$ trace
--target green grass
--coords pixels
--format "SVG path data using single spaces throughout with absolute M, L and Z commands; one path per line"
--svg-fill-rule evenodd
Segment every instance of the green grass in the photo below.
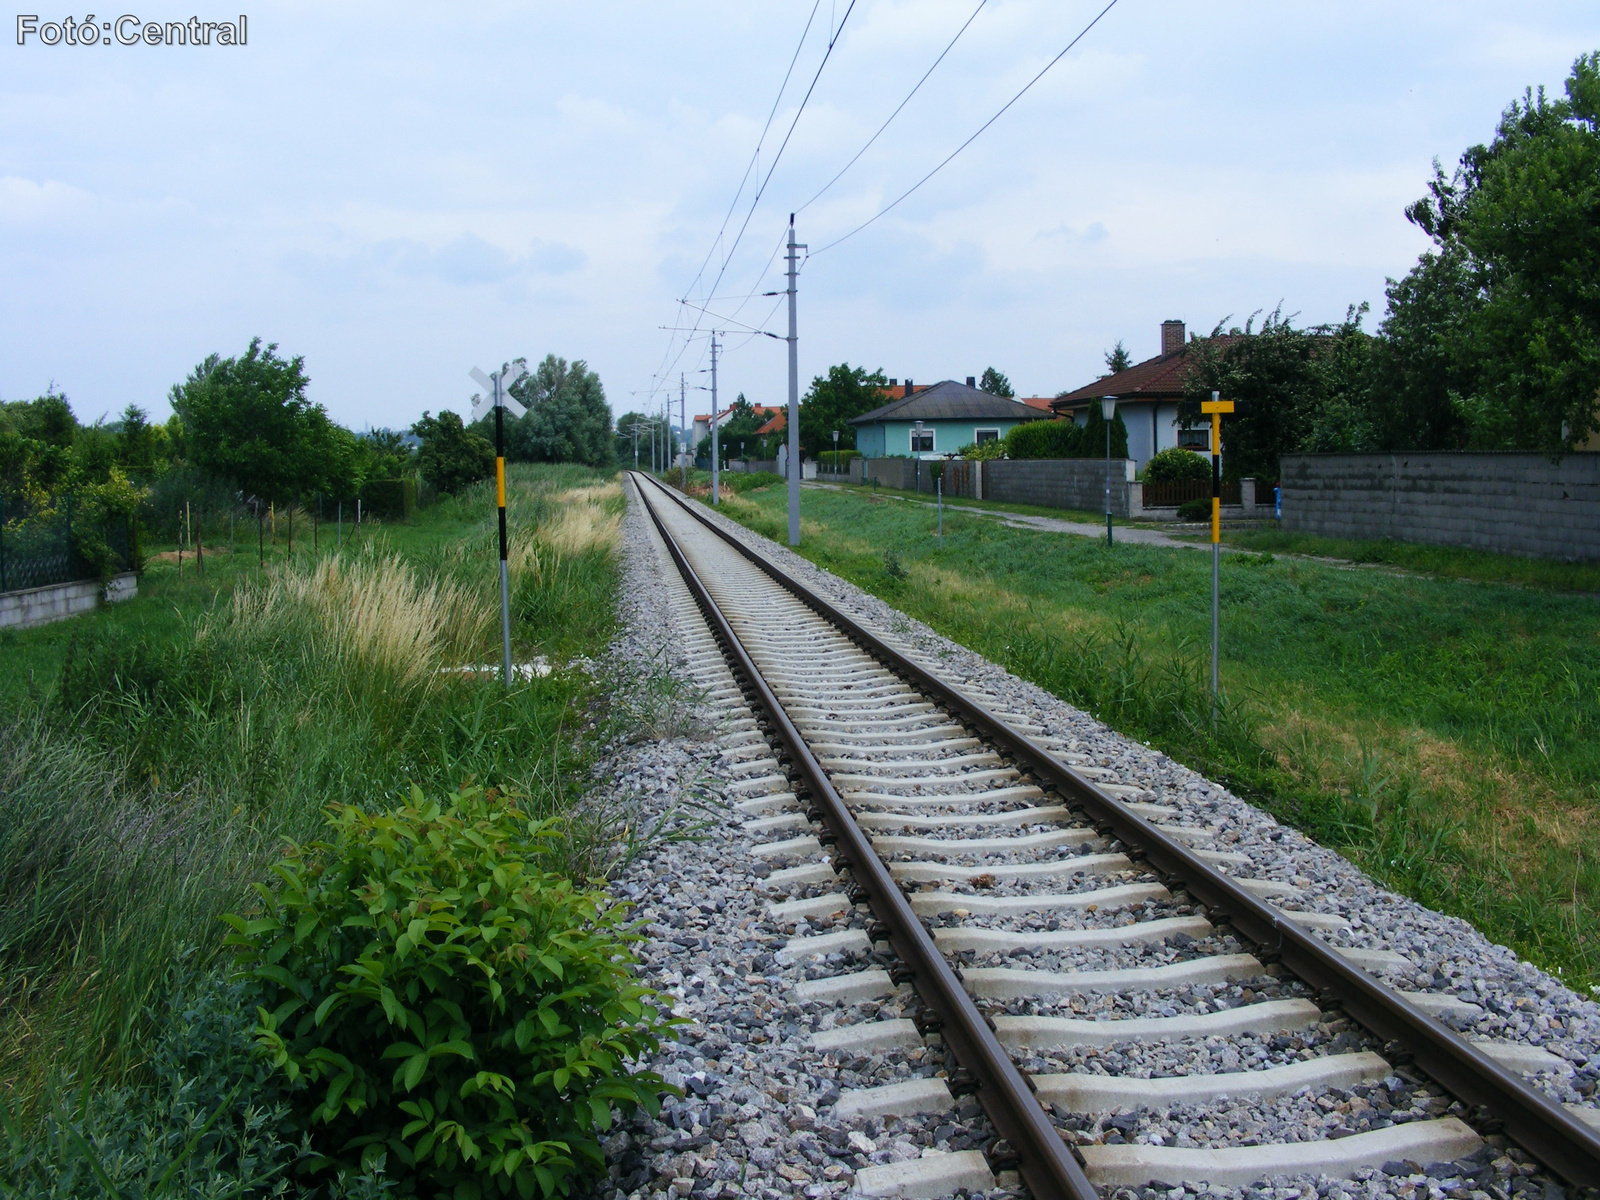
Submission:
M 285 838 L 312 833 L 328 803 L 390 804 L 414 783 L 435 795 L 471 780 L 509 793 L 536 815 L 568 814 L 588 779 L 592 723 L 605 717 L 602 690 L 586 671 L 564 668 L 567 659 L 599 652 L 612 634 L 618 575 L 614 533 L 623 505 L 614 477 L 572 468 L 519 468 L 508 489 L 514 572 L 515 658 L 545 655 L 557 669 L 507 692 L 491 677 L 439 673 L 440 666 L 499 664 L 499 591 L 493 495 L 485 486 L 424 512 L 413 525 L 369 526 L 351 534 L 335 563 L 329 538 L 315 556 L 306 537 L 261 571 L 254 552 L 208 555 L 203 578 L 155 554 L 135 600 L 55 625 L 4 635 L 0 697 L 0 1097 L 28 1103 L 63 1073 L 111 1083 L 140 1068 L 150 1011 L 170 985 L 176 962 L 202 970 L 219 949 L 221 913 L 240 907 Z M 551 864 L 581 877 L 603 864 L 611 835 L 593 814 L 571 822 Z
M 936 549 L 932 511 L 834 491 L 807 489 L 802 497 L 803 554 L 1018 674 L 1217 778 L 1352 858 L 1390 886 L 1463 918 L 1578 986 L 1600 982 L 1600 868 L 1595 855 L 1595 797 L 1600 778 L 1600 630 L 1591 599 L 1550 591 L 1342 568 L 1265 554 L 1230 555 L 1223 566 L 1223 714 L 1213 730 L 1208 695 L 1210 563 L 1193 551 L 1124 544 L 1001 526 L 992 520 L 946 512 L 944 550 Z M 766 536 L 782 535 L 784 495 L 775 489 L 735 499 L 724 511 Z
M 1600 564 L 1548 560 L 1462 548 L 1396 541 L 1334 538 L 1269 529 L 1228 531 L 1225 526 L 1223 539 L 1226 545 L 1263 552 L 1330 558 L 1361 564 L 1378 565 L 1448 578 L 1510 584 L 1554 590 L 1600 593 Z

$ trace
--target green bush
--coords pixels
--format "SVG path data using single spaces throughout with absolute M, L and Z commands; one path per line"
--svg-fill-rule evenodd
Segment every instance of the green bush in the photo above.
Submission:
M 1083 430 L 1069 419 L 1030 421 L 1014 427 L 1005 438 L 1005 452 L 1011 459 L 1033 459 L 1072 458 L 1088 456 L 1084 446 Z
M 1209 480 L 1211 475 L 1211 464 L 1207 459 L 1192 451 L 1182 448 L 1174 447 L 1159 452 L 1148 460 L 1141 477 L 1144 482 L 1159 483 L 1194 480 Z
M 759 488 L 784 483 L 784 477 L 776 473 L 763 471 L 753 472 L 725 471 L 719 473 L 719 487 L 725 487 L 739 495 Z
M 578 1178 L 604 1168 L 597 1137 L 611 1125 L 611 1108 L 656 1112 L 665 1085 L 653 1072 L 628 1073 L 629 1062 L 654 1049 L 670 1025 L 651 991 L 635 983 L 624 907 L 526 863 L 556 831 L 479 788 L 465 788 L 440 805 L 415 790 L 410 805 L 375 815 L 347 805 L 330 808 L 331 841 L 288 846 L 275 887 L 259 886 L 262 909 L 249 917 L 228 917 L 240 964 L 267 992 L 257 1039 L 298 1090 L 299 1118 L 323 1167 L 367 1169 L 387 1154 L 389 1168 L 424 1195 L 567 1195 Z
M 1209 520 L 1211 515 L 1212 501 L 1209 497 L 1187 501 L 1177 506 L 1177 514 L 1180 520 L 1189 521 Z
M 0 1140 L 0 1194 L 20 1200 L 73 1200 L 90 1197 L 117 1200 L 264 1198 L 291 1194 L 291 1176 L 304 1151 L 292 1129 L 286 1082 L 251 1045 L 253 986 L 215 972 L 203 976 L 181 969 L 168 1001 L 152 1008 L 149 1022 L 163 1032 L 151 1047 L 142 1084 L 85 1093 L 77 1088 L 55 1099 L 40 1121 L 28 1125 L 0 1107 L 4 1136 Z M 335 1178 L 325 1195 L 338 1198 L 378 1197 L 394 1186 L 368 1175 L 358 1179 Z
M 832 473 L 836 471 L 841 474 L 846 472 L 851 461 L 862 456 L 861 451 L 854 449 L 842 449 L 838 451 L 824 450 L 818 454 L 819 470 L 826 473 Z
M 385 520 L 411 520 L 415 515 L 418 505 L 417 481 L 412 478 L 387 480 L 369 480 L 363 486 L 360 493 L 363 506 L 363 515 Z
M 983 443 L 970 443 L 960 448 L 958 452 L 963 459 L 975 461 L 987 461 L 1001 458 L 1005 454 L 1007 442 L 1000 439 L 994 439 Z

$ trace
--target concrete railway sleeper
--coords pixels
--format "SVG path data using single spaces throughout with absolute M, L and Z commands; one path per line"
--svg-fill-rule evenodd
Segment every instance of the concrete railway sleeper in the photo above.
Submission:
M 1473 1156 L 1484 1132 L 1503 1131 L 1572 1185 L 1600 1185 L 1600 1143 L 1590 1125 L 1594 1110 L 1572 1113 L 1525 1084 L 1519 1074 L 1559 1069 L 1563 1061 L 1528 1046 L 1471 1042 L 1436 1019 L 1464 1001 L 1392 989 L 1376 977 L 1405 963 L 1394 951 L 1331 944 L 1317 935 L 1348 934 L 1349 922 L 1334 914 L 1284 910 L 1300 896 L 1284 882 L 1231 877 L 1250 858 L 1212 847 L 1212 833 L 1075 758 L 1070 747 L 978 687 L 945 684 L 933 664 L 890 644 L 660 486 L 635 475 L 636 489 L 744 693 L 776 739 L 771 758 L 752 720 L 750 767 L 735 784 L 761 859 L 786 865 L 767 880 L 793 897 L 770 906 L 773 920 L 796 927 L 779 959 L 822 964 L 888 942 L 901 967 L 815 976 L 800 989 L 822 1003 L 886 996 L 909 980 L 924 1002 L 918 1022 L 891 1018 L 816 1034 L 817 1051 L 909 1048 L 936 1034 L 961 1066 L 945 1079 L 918 1079 L 841 1095 L 837 1111 L 843 1115 L 940 1112 L 973 1090 L 1003 1142 L 997 1162 L 974 1162 L 974 1154 L 933 1155 L 856 1180 L 865 1192 L 921 1197 L 992 1185 L 991 1169 L 1015 1164 L 1035 1197 L 1087 1199 L 1103 1189 L 1174 1179 L 1235 1187 L 1278 1174 L 1343 1174 L 1400 1160 L 1439 1163 Z M 1444 1112 L 1446 1097 L 1370 1132 L 1261 1145 L 1074 1144 L 1074 1130 L 1118 1107 L 1206 1105 L 1399 1082 L 1427 1074 L 1479 1128 Z M 1243 1038 L 1299 1050 L 1234 1069 L 1144 1078 L 1038 1068 L 1061 1052 L 1138 1041 Z M 1024 997 L 1072 1013 L 1072 997 L 1164 995 L 1169 988 L 1218 988 L 1256 980 L 1275 994 L 1237 1007 L 1102 1019 L 982 1011 Z M 1359 1046 L 1345 1035 L 1315 1054 L 1296 1035 L 1337 1020 L 1341 1010 L 1371 1035 Z M 865 903 L 875 919 L 866 930 L 828 926 Z M 1026 1077 L 1011 1056 L 1035 1063 Z

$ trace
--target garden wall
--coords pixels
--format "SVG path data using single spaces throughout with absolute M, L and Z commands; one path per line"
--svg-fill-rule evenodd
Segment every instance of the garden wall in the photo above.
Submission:
M 1540 454 L 1486 453 L 1291 455 L 1281 459 L 1282 525 L 1283 529 L 1335 537 L 1382 538 L 1466 547 L 1504 553 L 1572 560 L 1600 560 L 1600 453 L 1569 453 L 1556 459 Z

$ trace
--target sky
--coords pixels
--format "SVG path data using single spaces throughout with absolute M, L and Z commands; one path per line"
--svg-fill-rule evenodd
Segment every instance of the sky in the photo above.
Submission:
M 797 282 L 800 386 L 840 361 L 927 383 L 1001 369 L 1020 394 L 1049 395 L 1093 381 L 1119 338 L 1137 361 L 1157 353 L 1164 318 L 1203 332 L 1280 306 L 1301 325 L 1338 320 L 1363 300 L 1382 318 L 1385 278 L 1404 274 L 1428 243 L 1402 213 L 1425 189 L 1435 156 L 1450 166 L 1529 85 L 1558 93 L 1577 55 L 1600 49 L 1600 6 L 1587 3 L 1118 1 L 1046 75 L 965 150 L 886 216 L 831 247 L 938 165 L 1095 19 L 1106 0 L 704 0 L 700 3 L 259 4 L 246 0 L 246 45 L 17 45 L 14 26 L 0 34 L 0 399 L 64 391 L 82 421 L 117 416 L 130 402 L 164 418 L 167 390 L 208 354 L 241 355 L 254 336 L 304 358 L 312 397 L 348 426 L 405 428 L 425 410 L 465 409 L 474 390 L 467 370 L 554 353 L 597 370 L 615 413 L 657 407 L 685 374 L 690 414 L 708 409 L 709 329 L 725 330 L 719 395 L 781 404 L 788 388 L 785 346 L 750 329 L 785 332 L 779 247 L 791 210 L 807 253 Z M 835 184 L 810 202 L 901 102 L 971 16 L 965 32 L 887 130 Z M 236 11 L 139 8 L 144 21 L 237 21 Z

